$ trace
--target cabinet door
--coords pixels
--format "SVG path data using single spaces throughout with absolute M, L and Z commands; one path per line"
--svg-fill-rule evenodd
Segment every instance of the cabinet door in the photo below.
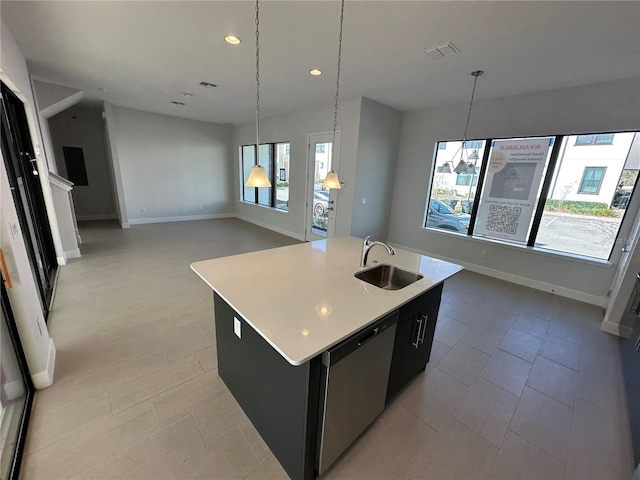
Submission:
M 413 364 L 415 355 L 413 346 L 411 345 L 414 334 L 414 323 L 411 318 L 404 318 L 399 321 L 396 330 L 396 335 L 388 383 L 386 403 L 401 390 L 408 382 L 412 376 Z
M 438 298 L 436 302 L 421 310 L 418 314 L 416 321 L 422 320 L 421 331 L 418 338 L 419 345 L 415 353 L 412 374 L 415 375 L 425 368 L 429 360 L 433 342 L 440 302 Z

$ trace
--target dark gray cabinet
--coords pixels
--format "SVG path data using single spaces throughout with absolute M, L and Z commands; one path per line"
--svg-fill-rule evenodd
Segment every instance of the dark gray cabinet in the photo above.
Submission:
M 399 317 L 389 378 L 386 401 L 387 403 L 408 383 L 420 372 L 424 369 L 429 360 L 435 331 L 443 284 L 441 283 L 422 295 L 402 306 L 399 311 Z
M 218 294 L 214 293 L 215 318 L 217 341 L 218 370 L 220 376 L 289 476 L 295 480 L 309 480 L 315 477 L 314 467 L 320 373 L 320 357 L 315 358 L 299 366 L 291 365 L 249 325 Z M 236 335 L 235 330 L 240 330 L 240 336 Z

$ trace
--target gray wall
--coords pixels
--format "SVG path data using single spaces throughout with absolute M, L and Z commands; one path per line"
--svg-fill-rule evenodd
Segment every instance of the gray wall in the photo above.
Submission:
M 233 213 L 230 179 L 231 139 L 231 127 L 156 114 L 113 106 L 114 126 L 114 135 L 128 220 L 130 224 L 214 217 Z
M 333 128 L 333 106 L 328 105 L 320 107 L 270 118 L 260 119 L 260 143 L 290 142 L 290 187 L 289 212 L 286 213 L 269 208 L 240 201 L 240 187 L 241 183 L 239 150 L 241 145 L 255 144 L 255 122 L 241 125 L 234 128 L 233 139 L 233 175 L 235 211 L 240 217 L 299 239 L 304 238 L 305 228 L 307 169 L 307 135 L 317 133 L 326 133 Z M 346 182 L 346 187 L 337 191 L 336 228 L 336 236 L 350 235 L 351 227 L 352 209 L 356 167 L 361 97 L 341 101 L 338 116 L 338 127 L 341 133 L 338 175 L 341 181 Z
M 538 253 L 534 251 L 429 231 L 422 229 L 428 185 L 432 169 L 434 146 L 438 140 L 458 139 L 462 136 L 468 105 L 459 105 L 411 112 L 404 114 L 389 233 L 390 242 L 429 253 L 437 257 L 453 259 L 513 279 L 526 279 L 548 290 L 570 290 L 584 293 L 583 300 L 603 303 L 613 277 L 620 253 L 616 250 L 612 259 L 613 265 L 577 261 L 561 256 Z M 551 134 L 627 130 L 640 130 L 640 78 L 624 80 L 498 99 L 475 103 L 468 138 L 529 136 Z M 629 207 L 628 217 L 621 229 L 621 237 L 627 236 L 637 210 L 637 205 Z M 487 251 L 487 258 L 481 258 L 481 251 Z M 483 90 L 481 82 L 477 90 Z
M 36 388 L 43 388 L 49 386 L 53 380 L 55 352 L 55 347 L 49 335 L 42 313 L 37 288 L 25 246 L 25 235 L 20 228 L 18 217 L 5 169 L 5 163 L 0 150 L 0 244 L 13 285 L 8 294 L 31 376 Z M 36 120 L 37 116 L 26 61 L 4 21 L 0 20 L 0 77 L 24 102 L 33 143 L 37 143 L 40 135 Z M 43 189 L 48 212 L 51 212 L 50 219 L 53 234 L 59 246 L 56 250 L 58 256 L 63 251 L 54 210 L 50 189 Z M 45 159 L 37 155 L 41 169 L 41 182 L 48 184 L 48 172 Z M 19 232 L 16 236 L 11 231 L 14 227 Z
M 358 148 L 351 227 L 350 234 L 361 238 L 372 234 L 383 240 L 387 238 L 399 144 L 402 116 L 401 112 L 369 99 L 363 97 L 361 107 L 358 141 Z M 367 203 L 362 203 L 365 198 Z
M 116 218 L 116 214 L 111 177 L 109 170 L 102 115 L 102 110 L 78 106 L 74 106 L 52 117 L 48 121 L 58 174 L 68 179 L 62 146 L 78 147 L 82 148 L 86 167 L 88 182 L 88 186 L 74 185 L 72 193 L 77 220 L 105 219 Z

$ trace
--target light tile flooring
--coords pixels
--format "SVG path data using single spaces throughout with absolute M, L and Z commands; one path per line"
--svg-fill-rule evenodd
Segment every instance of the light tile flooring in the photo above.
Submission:
M 211 290 L 188 268 L 193 261 L 291 244 L 294 240 L 234 219 L 137 226 L 126 231 L 107 221 L 81 224 L 83 256 L 61 269 L 55 301 L 48 325 L 58 351 L 54 386 L 37 393 L 22 470 L 24 479 L 102 478 L 107 479 L 243 479 L 287 478 L 282 469 L 218 376 Z M 431 360 L 423 374 L 398 395 L 383 414 L 325 477 L 331 479 L 390 479 L 413 478 L 452 479 L 629 479 L 632 470 L 627 409 L 624 399 L 617 339 L 599 331 L 601 309 L 464 271 L 446 282 Z M 250 275 L 264 275 L 269 282 L 268 272 L 246 272 Z

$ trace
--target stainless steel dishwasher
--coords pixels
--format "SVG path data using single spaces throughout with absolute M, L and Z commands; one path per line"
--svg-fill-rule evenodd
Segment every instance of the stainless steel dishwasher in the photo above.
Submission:
M 372 422 L 384 409 L 396 328 L 398 317 L 398 310 L 376 322 L 354 336 L 344 341 L 322 354 L 322 364 L 318 438 L 318 447 L 316 455 L 316 467 L 321 476 L 333 463 Z

